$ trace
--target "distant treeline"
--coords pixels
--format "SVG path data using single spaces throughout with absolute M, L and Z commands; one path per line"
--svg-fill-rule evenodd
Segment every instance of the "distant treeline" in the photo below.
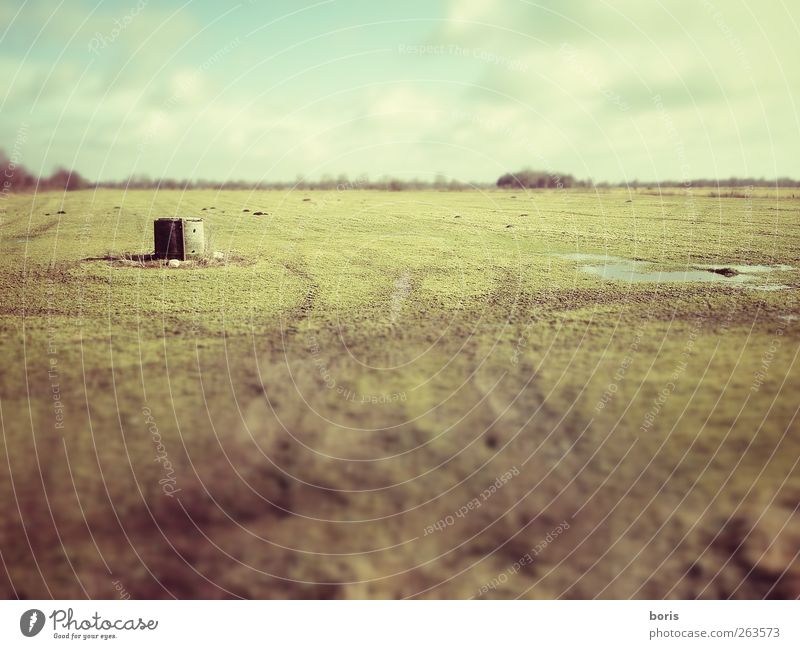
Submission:
M 306 190 L 341 191 L 355 189 L 393 191 L 431 190 L 444 191 L 460 191 L 491 188 L 520 189 L 608 188 L 617 187 L 636 189 L 706 187 L 800 187 L 800 181 L 785 177 L 772 180 L 761 178 L 696 179 L 689 181 L 629 182 L 611 183 L 577 179 L 573 175 L 527 169 L 502 175 L 495 183 L 464 182 L 438 175 L 432 181 L 416 179 L 408 180 L 384 176 L 374 180 L 362 175 L 351 180 L 347 175 L 323 176 L 316 180 L 299 177 L 292 181 L 249 181 L 237 180 L 221 181 L 203 180 L 155 179 L 141 175 L 118 181 L 93 182 L 86 179 L 78 172 L 59 167 L 49 176 L 38 177 L 0 150 L 0 179 L 3 194 L 22 191 L 67 191 L 100 188 L 129 189 L 146 189 L 283 190 Z
M 559 189 L 577 187 L 592 187 L 592 180 L 576 180 L 572 175 L 543 171 L 537 171 L 530 169 L 524 169 L 515 173 L 508 173 L 501 176 L 496 182 L 496 186 L 502 188 L 537 189 L 555 188 Z
M 595 183 L 590 179 L 582 180 L 574 178 L 572 175 L 553 172 L 524 169 L 515 173 L 508 173 L 501 176 L 497 181 L 496 186 L 502 188 L 524 189 L 569 188 L 626 188 L 635 189 L 707 187 L 721 186 L 728 187 L 800 187 L 800 180 L 796 180 L 786 177 L 770 180 L 762 178 L 742 178 L 732 177 L 725 179 L 704 178 L 681 181 L 672 180 L 643 182 L 636 179 L 629 181 L 616 183 L 600 182 Z
M 38 177 L 30 172 L 22 165 L 7 156 L 4 151 L 0 150 L 0 179 L 3 194 L 15 191 L 30 191 L 36 189 L 40 191 L 55 190 L 75 190 L 91 188 L 95 185 L 82 177 L 79 173 L 59 167 L 49 177 Z
M 110 188 L 143 189 L 148 188 L 175 189 L 255 190 L 306 190 L 341 191 L 355 189 L 391 191 L 407 191 L 431 189 L 445 191 L 461 191 L 478 188 L 490 188 L 493 184 L 481 183 L 467 183 L 439 176 L 433 181 L 415 179 L 407 180 L 385 176 L 372 180 L 365 175 L 351 179 L 345 175 L 325 176 L 315 180 L 299 177 L 292 181 L 255 181 L 233 180 L 223 181 L 201 180 L 185 180 L 165 179 L 155 180 L 145 176 L 136 176 L 122 181 L 97 183 L 97 187 Z
M 684 181 L 653 181 L 645 182 L 637 180 L 633 180 L 626 183 L 617 183 L 612 185 L 608 183 L 597 183 L 596 187 L 628 187 L 633 189 L 642 188 L 672 188 L 707 187 L 719 186 L 724 187 L 800 187 L 800 181 L 787 177 L 780 177 L 776 179 L 731 177 L 726 179 L 701 178 Z

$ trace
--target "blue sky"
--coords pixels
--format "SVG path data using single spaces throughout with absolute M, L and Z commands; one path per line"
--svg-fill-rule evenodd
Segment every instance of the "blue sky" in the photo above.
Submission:
M 437 172 L 462 180 L 492 180 L 504 172 L 528 165 L 601 180 L 747 176 L 800 176 L 800 81 L 798 20 L 785 2 L 756 3 L 737 0 L 674 0 L 670 2 L 473 0 L 388 3 L 351 0 L 242 2 L 58 1 L 0 4 L 0 115 L 0 146 L 36 172 L 48 172 L 58 164 L 72 166 L 91 179 L 119 179 L 135 174 L 184 178 L 272 180 L 340 173 L 432 178 Z

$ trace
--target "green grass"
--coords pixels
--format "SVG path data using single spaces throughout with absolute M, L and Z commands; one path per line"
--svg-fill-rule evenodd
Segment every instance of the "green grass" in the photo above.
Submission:
M 109 191 L 10 197 L 0 230 L 2 460 L 0 464 L 2 595 L 114 598 L 116 578 L 133 597 L 728 597 L 797 596 L 800 570 L 793 555 L 800 542 L 797 414 L 800 270 L 776 272 L 767 279 L 790 288 L 770 292 L 724 283 L 615 283 L 584 272 L 560 253 L 600 253 L 649 261 L 668 271 L 696 264 L 800 264 L 800 199 L 768 192 L 749 198 L 714 198 L 702 187 L 689 196 L 584 192 L 512 193 Z M 107 260 L 152 251 L 152 220 L 172 215 L 204 217 L 215 250 L 226 252 L 226 263 L 177 268 Z M 458 510 L 514 466 L 520 472 L 480 506 L 431 535 L 425 529 Z M 511 568 L 565 519 L 571 526 L 518 572 Z M 158 481 L 169 477 L 180 491 L 169 498 Z M 63 409 L 63 428 L 54 409 L 54 384 Z M 171 471 L 155 458 L 166 453 Z

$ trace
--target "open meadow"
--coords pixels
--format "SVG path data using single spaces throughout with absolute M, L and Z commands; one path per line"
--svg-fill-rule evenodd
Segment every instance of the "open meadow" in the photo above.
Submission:
M 800 200 L 788 190 L 714 196 L 717 189 L 612 191 L 378 192 L 343 187 L 333 191 L 85 191 L 11 195 L 0 229 L 0 362 L 0 503 L 1 597 L 130 598 L 748 598 L 800 596 L 800 424 Z M 153 219 L 166 216 L 200 216 L 210 235 L 208 259 L 174 268 L 136 256 L 153 252 Z

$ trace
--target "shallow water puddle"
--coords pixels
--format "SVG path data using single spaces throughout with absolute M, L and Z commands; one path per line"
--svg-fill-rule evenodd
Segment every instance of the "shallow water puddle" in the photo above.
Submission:
M 721 265 L 695 264 L 693 267 L 714 272 L 723 269 L 729 269 L 737 273 L 759 273 L 782 272 L 794 270 L 792 266 L 785 264 L 780 264 L 772 266 L 764 265 L 750 265 L 744 264 L 719 266 Z
M 634 283 L 678 282 L 682 283 L 697 282 L 710 282 L 740 285 L 756 290 L 771 291 L 792 288 L 786 284 L 768 283 L 753 284 L 754 281 L 765 280 L 764 276 L 774 272 L 785 272 L 795 269 L 791 266 L 783 264 L 774 266 L 760 265 L 713 265 L 701 264 L 693 265 L 685 270 L 659 270 L 655 264 L 647 261 L 623 258 L 610 255 L 581 253 L 556 254 L 560 258 L 580 262 L 594 262 L 580 264 L 577 270 L 595 275 L 607 280 Z

